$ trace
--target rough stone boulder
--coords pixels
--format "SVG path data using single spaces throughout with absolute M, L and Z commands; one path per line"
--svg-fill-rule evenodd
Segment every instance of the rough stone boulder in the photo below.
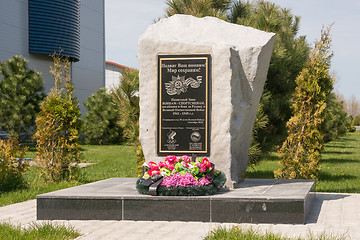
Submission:
M 212 59 L 211 102 L 210 118 L 211 134 L 210 140 L 211 150 L 209 160 L 215 163 L 217 169 L 224 171 L 227 177 L 227 186 L 232 187 L 237 183 L 242 173 L 246 170 L 248 162 L 248 153 L 252 134 L 252 130 L 267 74 L 275 38 L 275 34 L 240 25 L 232 24 L 212 17 L 198 18 L 186 15 L 174 15 L 149 26 L 145 33 L 140 36 L 138 43 L 138 57 L 140 72 L 140 141 L 142 145 L 146 161 L 163 161 L 163 157 L 157 156 L 156 148 L 157 114 L 157 55 L 162 54 L 174 55 L 179 54 L 210 54 Z

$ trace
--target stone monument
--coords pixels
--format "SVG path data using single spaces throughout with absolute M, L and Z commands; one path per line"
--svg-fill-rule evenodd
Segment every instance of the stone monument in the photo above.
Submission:
M 140 72 L 140 139 L 146 161 L 160 162 L 167 155 L 207 156 L 216 165 L 216 169 L 223 171 L 227 177 L 226 187 L 233 188 L 247 167 L 252 130 L 269 65 L 275 38 L 275 34 L 261 31 L 256 29 L 230 23 L 211 17 L 200 18 L 184 15 L 174 15 L 149 26 L 145 33 L 139 38 L 138 47 L 138 56 Z

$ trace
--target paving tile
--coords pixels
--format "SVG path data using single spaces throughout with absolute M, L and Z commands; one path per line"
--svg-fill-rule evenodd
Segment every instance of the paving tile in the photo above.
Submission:
M 89 221 L 77 220 L 64 221 L 64 220 L 51 221 L 60 224 L 70 225 L 84 234 L 78 238 L 78 240 L 107 239 L 105 240 L 120 239 L 167 239 L 171 240 L 184 239 L 196 240 L 201 239 L 211 231 L 219 227 L 225 227 L 230 228 L 237 225 L 243 229 L 256 229 L 264 232 L 269 231 L 295 237 L 300 236 L 307 238 L 310 234 L 317 236 L 326 233 L 335 236 L 342 236 L 348 239 L 360 239 L 360 194 L 345 194 L 317 193 L 313 210 L 309 217 L 310 221 L 306 224 L 257 224 L 211 223 L 199 222 L 157 221 L 105 221 L 93 220 Z M 31 200 L 26 202 L 0 207 L 0 222 L 6 221 L 16 225 L 20 224 L 24 227 L 29 227 L 33 223 L 42 223 L 47 221 L 36 220 L 36 200 Z

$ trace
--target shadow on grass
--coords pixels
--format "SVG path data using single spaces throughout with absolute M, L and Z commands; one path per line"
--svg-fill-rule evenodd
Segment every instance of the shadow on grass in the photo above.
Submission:
M 341 164 L 344 163 L 355 163 L 360 162 L 360 159 L 346 159 L 330 158 L 324 158 L 320 160 L 322 161 L 320 162 L 327 163 Z
M 355 147 L 342 144 L 326 144 L 325 149 L 331 148 L 335 148 L 348 149 L 355 148 Z
M 319 181 L 337 181 L 353 179 L 357 178 L 358 177 L 349 174 L 345 174 L 341 175 L 337 174 L 330 174 L 326 172 L 320 172 L 319 175 Z
M 348 155 L 354 154 L 352 153 L 354 152 L 346 151 L 348 152 L 334 151 L 326 151 L 326 150 L 321 153 L 323 154 L 334 154 L 338 155 L 336 154 L 345 155 L 343 154 Z

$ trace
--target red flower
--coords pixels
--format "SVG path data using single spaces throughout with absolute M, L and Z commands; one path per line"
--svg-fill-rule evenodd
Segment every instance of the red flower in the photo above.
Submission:
M 160 175 L 160 171 L 159 171 L 155 169 L 152 169 L 148 171 L 148 174 L 151 176 L 156 175 Z
M 163 162 L 159 162 L 158 166 L 161 168 L 167 167 L 166 166 L 164 162 Z
M 191 162 L 191 161 L 190 157 L 189 157 L 185 155 L 183 156 L 179 157 L 187 163 Z
M 210 162 L 207 158 L 203 158 L 202 161 L 202 162 L 206 168 L 210 168 L 211 167 L 211 163 Z
M 178 160 L 176 156 L 169 155 L 171 156 L 167 156 L 165 159 L 165 161 L 171 164 L 176 164 L 174 163 L 178 162 Z
M 154 162 L 149 162 L 148 165 L 150 169 L 153 169 L 158 170 L 159 168 L 159 166 Z

